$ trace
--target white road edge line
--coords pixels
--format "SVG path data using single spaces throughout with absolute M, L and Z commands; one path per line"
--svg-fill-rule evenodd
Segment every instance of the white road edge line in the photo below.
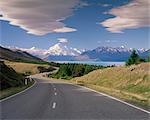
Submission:
M 104 93 L 102 93 L 87 87 L 76 85 L 74 86 L 76 86 L 84 88 L 90 90 L 94 92 L 108 97 L 114 100 L 118 101 L 131 107 L 135 108 L 144 112 L 150 114 L 150 112 L 141 108 L 126 102 L 111 96 Z M 74 85 L 73 83 L 72 85 Z
M 52 108 L 55 109 L 56 107 L 56 102 L 53 102 Z
M 34 80 L 34 84 L 33 85 L 29 87 L 24 90 L 12 95 L 1 100 L 0 101 L 1 102 L 5 101 L 18 95 L 28 90 L 34 86 L 37 82 Z
M 69 84 L 79 87 L 86 89 L 87 89 L 96 93 L 100 94 L 104 96 L 106 96 L 112 99 L 127 105 L 134 108 L 146 113 L 150 114 L 150 111 L 148 111 L 142 108 L 136 106 L 132 104 L 128 103 L 124 101 L 114 97 L 107 94 L 103 93 L 100 92 L 87 87 L 78 85 L 76 84 L 71 83 L 67 83 L 65 84 Z

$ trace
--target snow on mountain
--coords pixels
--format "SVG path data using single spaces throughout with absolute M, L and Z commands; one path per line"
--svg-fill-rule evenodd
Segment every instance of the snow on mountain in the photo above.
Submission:
M 87 59 L 91 60 L 104 61 L 126 61 L 129 57 L 130 56 L 133 49 L 134 48 L 131 48 L 129 49 L 123 46 L 119 47 L 115 47 L 117 48 L 109 47 L 99 47 L 95 49 L 86 51 L 87 52 L 84 52 L 80 55 L 77 57 L 76 58 L 77 60 L 81 60 L 82 58 L 82 61 L 84 57 L 85 61 Z M 147 57 L 150 50 L 148 49 L 140 48 L 142 49 L 136 49 L 137 53 L 143 58 L 146 58 Z
M 29 48 L 31 49 L 27 49 L 21 48 L 21 50 L 26 51 L 31 54 L 37 56 L 41 58 L 44 58 L 45 56 L 45 54 L 44 54 L 46 51 L 46 49 L 41 49 L 34 47 Z
M 24 48 L 22 48 L 9 46 L 6 47 L 12 50 L 20 50 L 25 51 L 29 53 L 38 57 L 42 58 L 42 59 L 47 57 L 50 56 L 77 56 L 81 54 L 81 53 L 85 51 L 86 50 L 80 50 L 76 48 L 68 47 L 67 44 L 68 43 L 60 42 L 50 47 L 48 48 L 50 49 L 42 49 L 34 47 L 28 48 L 30 49 Z
M 64 43 L 59 43 L 55 44 L 55 45 L 50 47 L 45 53 L 45 55 L 54 55 L 61 56 L 59 55 L 69 56 L 67 55 L 72 56 L 76 56 L 82 53 L 81 52 L 81 51 L 76 48 L 73 48 L 69 47 Z
M 34 47 L 33 47 L 29 49 L 14 47 L 7 47 L 13 50 L 19 49 L 20 50 L 25 51 L 35 56 L 42 58 L 42 59 L 55 61 L 56 60 L 89 60 L 106 61 L 123 61 L 127 60 L 131 53 L 133 49 L 134 48 L 127 48 L 123 46 L 114 48 L 112 47 L 97 47 L 96 49 L 90 50 L 83 50 L 85 49 L 80 50 L 76 48 L 68 47 L 67 44 L 68 43 L 60 42 L 50 47 L 48 48 L 50 49 L 41 49 Z M 150 49 L 146 49 L 142 48 L 140 49 L 136 49 L 137 52 L 141 57 L 146 58 L 148 55 L 150 51 Z

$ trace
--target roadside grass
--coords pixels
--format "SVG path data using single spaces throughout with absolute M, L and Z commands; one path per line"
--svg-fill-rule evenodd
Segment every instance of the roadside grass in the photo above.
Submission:
M 117 90 L 112 88 L 107 88 L 95 85 L 88 84 L 84 84 L 84 86 L 95 90 L 100 92 L 105 93 L 109 95 L 113 96 L 122 100 L 136 105 L 148 110 L 150 106 L 149 101 L 150 103 L 149 98 L 145 98 L 145 97 L 140 95 L 127 92 L 121 90 Z
M 150 71 L 149 73 L 150 67 L 150 63 L 142 63 L 138 65 L 134 65 L 126 67 L 127 66 L 122 67 L 118 67 L 108 68 L 100 70 L 96 70 L 88 74 L 81 77 L 77 77 L 71 80 L 73 82 L 80 85 L 88 87 L 101 92 L 106 93 L 112 96 L 114 96 L 123 100 L 137 105 L 146 109 L 150 108 Z
M 100 92 L 105 93 L 107 94 L 123 100 L 130 103 L 134 104 L 145 109 L 149 109 L 150 107 L 150 63 L 140 63 L 142 64 L 128 66 L 118 67 L 110 67 L 108 68 L 95 70 L 85 75 L 80 77 L 76 77 L 70 80 L 67 80 L 63 79 L 63 81 L 70 82 L 74 84 L 77 84 L 81 86 L 85 86 Z
M 0 100 L 1 100 L 12 95 L 13 95 L 26 89 L 34 84 L 34 80 L 32 83 L 31 81 L 28 85 L 19 87 L 13 87 L 5 89 L 0 91 Z

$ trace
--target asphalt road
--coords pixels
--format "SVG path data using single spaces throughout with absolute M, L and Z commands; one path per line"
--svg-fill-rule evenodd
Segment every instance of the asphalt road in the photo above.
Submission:
M 37 83 L 31 88 L 22 93 L 1 102 L 0 101 L 1 111 L 0 119 L 16 119 L 20 120 L 27 119 L 47 119 L 52 120 L 56 119 L 73 120 L 79 119 L 92 120 L 96 119 L 97 120 L 148 120 L 149 116 L 149 114 L 143 111 L 130 106 L 123 103 L 110 98 L 110 97 L 100 94 L 97 93 L 85 88 L 69 84 L 61 82 L 43 80 L 41 79 L 36 79 Z

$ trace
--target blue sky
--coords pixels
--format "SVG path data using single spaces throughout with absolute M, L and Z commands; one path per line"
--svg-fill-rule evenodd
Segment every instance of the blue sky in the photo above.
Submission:
M 127 0 L 120 0 L 116 1 L 112 0 L 83 0 L 80 7 L 73 11 L 68 9 L 64 12 L 63 11 L 60 20 L 64 15 L 65 19 L 61 21 L 61 27 L 67 27 L 75 29 L 75 31 L 69 32 L 52 32 L 48 25 L 46 27 L 47 33 L 44 31 L 38 36 L 40 29 L 32 34 L 27 33 L 28 29 L 20 28 L 22 21 L 20 22 L 18 26 L 10 25 L 8 21 L 11 21 L 11 16 L 13 16 L 13 20 L 16 17 L 15 21 L 20 20 L 20 16 L 15 17 L 12 15 L 18 15 L 16 10 L 13 12 L 7 20 L 1 20 L 1 32 L 0 36 L 1 40 L 1 44 L 7 46 L 16 46 L 22 48 L 30 48 L 34 46 L 38 48 L 48 49 L 51 46 L 58 43 L 58 38 L 64 38 L 68 40 L 68 45 L 72 47 L 78 48 L 93 49 L 99 46 L 109 46 L 116 47 L 125 46 L 129 48 L 149 48 L 148 39 L 149 30 L 148 26 L 145 21 L 140 22 L 134 19 L 134 14 L 137 19 L 138 14 L 141 14 L 142 10 L 137 13 L 132 14 L 132 9 L 135 10 L 140 7 L 145 7 L 144 4 L 140 3 L 141 5 L 137 6 L 134 4 L 140 0 L 135 0 L 131 1 Z M 2 8 L 2 13 L 4 17 L 9 12 Z M 67 8 L 71 4 L 71 8 L 75 4 L 78 4 L 73 2 L 68 4 Z M 14 9 L 11 3 L 9 3 L 8 8 Z M 131 15 L 127 16 L 122 14 L 124 14 L 131 11 Z M 130 18 L 131 21 L 131 16 L 133 16 L 131 22 L 127 23 L 129 20 L 124 18 Z M 141 17 L 145 20 L 146 12 L 142 14 L 145 14 Z M 0 2 L 0 9 L 3 4 L 7 4 L 5 2 L 3 3 Z M 66 11 L 68 10 L 70 12 L 68 16 L 66 16 Z M 59 4 L 59 3 L 52 2 L 55 4 Z M 39 28 L 35 27 L 36 31 Z M 107 26 L 111 29 L 106 29 Z M 125 12 L 120 13 L 121 10 Z M 32 25 L 32 28 L 32 32 L 34 28 Z M 134 5 L 128 5 L 132 3 Z M 27 9 L 26 7 L 21 9 Z M 121 7 L 119 11 L 118 7 Z M 112 19 L 116 17 L 118 19 Z M 32 22 L 28 25 L 28 26 L 32 24 Z M 121 25 L 119 24 L 121 20 Z M 57 14 L 55 11 L 54 9 L 55 14 Z M 51 1 L 45 0 L 49 2 Z M 118 17 L 122 17 L 121 19 Z M 20 4 L 15 3 L 18 5 Z M 60 4 L 59 7 L 62 5 Z M 59 9 L 61 8 L 58 8 L 59 13 Z M 34 17 L 34 15 L 31 16 Z M 59 16 L 56 17 L 59 18 Z

